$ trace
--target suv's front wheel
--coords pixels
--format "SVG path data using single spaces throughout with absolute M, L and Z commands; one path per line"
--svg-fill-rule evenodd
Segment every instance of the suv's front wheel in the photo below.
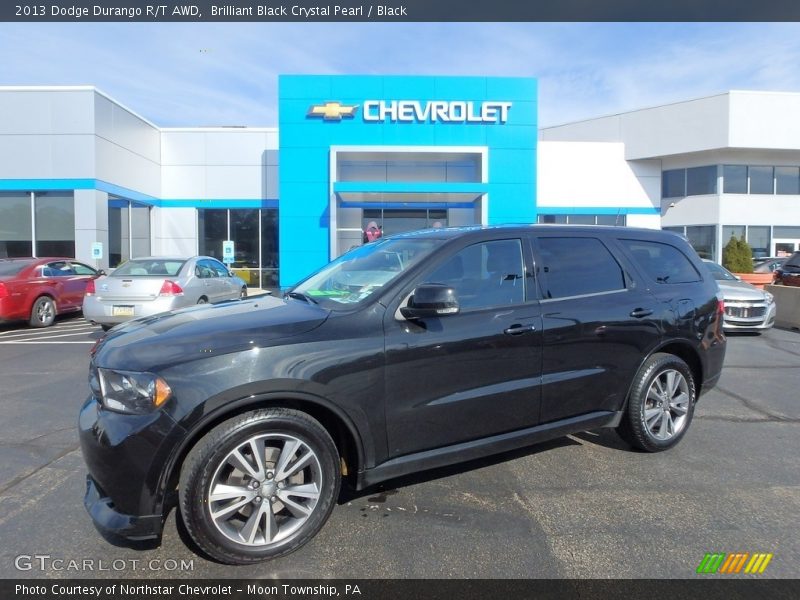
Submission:
M 263 409 L 235 417 L 215 427 L 196 444 L 184 462 L 179 483 L 180 509 L 188 532 L 201 549 L 218 561 L 230 564 L 248 564 L 290 553 L 305 544 L 320 530 L 332 511 L 340 486 L 337 449 L 330 436 L 320 423 L 305 413 L 287 409 Z
M 692 420 L 696 396 L 696 388 L 691 370 L 683 360 L 673 354 L 657 353 L 646 360 L 637 374 L 633 384 L 626 412 L 617 431 L 623 439 L 636 448 L 651 452 L 656 452 L 668 449 L 677 444 L 686 432 Z

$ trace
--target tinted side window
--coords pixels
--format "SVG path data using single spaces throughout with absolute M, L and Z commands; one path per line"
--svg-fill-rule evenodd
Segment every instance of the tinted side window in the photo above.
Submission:
M 544 237 L 537 240 L 541 262 L 540 271 L 544 273 L 544 296 L 551 299 L 599 293 L 626 289 L 622 269 L 605 245 L 599 239 L 578 237 Z
M 82 276 L 89 275 L 93 276 L 97 274 L 95 270 L 88 266 L 81 263 L 72 262 L 71 265 L 75 273 Z
M 212 278 L 219 277 L 213 266 L 209 260 L 199 260 L 195 269 L 195 274 L 200 278 Z
M 462 310 L 523 303 L 525 296 L 525 283 L 521 240 L 499 240 L 475 244 L 463 249 L 449 259 L 426 278 L 428 283 L 441 283 L 455 288 Z
M 205 261 L 212 267 L 218 277 L 228 277 L 229 273 L 223 264 L 217 261 L 213 261 L 209 260 L 210 261 Z
M 48 263 L 44 270 L 44 276 L 49 277 L 71 276 L 75 275 L 75 273 L 67 262 L 63 261 Z
M 623 239 L 619 241 L 628 249 L 637 265 L 653 280 L 659 283 L 672 284 L 695 282 L 701 280 L 701 276 L 688 258 L 678 249 L 668 244 L 648 241 Z

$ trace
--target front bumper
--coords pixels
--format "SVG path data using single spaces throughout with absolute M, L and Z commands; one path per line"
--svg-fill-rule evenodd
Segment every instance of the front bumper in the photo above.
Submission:
M 723 327 L 725 331 L 761 331 L 769 329 L 774 326 L 776 315 L 776 306 L 775 302 L 770 303 L 762 302 L 758 303 L 730 301 L 725 300 L 726 311 L 724 318 Z M 763 314 L 756 316 L 740 316 L 746 314 L 740 311 L 751 311 L 763 308 Z M 728 314 L 729 309 L 733 309 L 733 311 L 739 311 L 738 314 Z
M 138 516 L 120 513 L 115 508 L 114 502 L 100 490 L 91 475 L 87 475 L 86 484 L 86 493 L 84 499 L 84 505 L 97 528 L 105 534 L 121 537 L 132 541 L 153 540 L 160 540 L 164 521 L 163 514 Z
M 104 408 L 91 396 L 82 407 L 79 417 L 79 436 L 83 456 L 88 468 L 87 489 L 84 504 L 98 528 L 105 532 L 132 540 L 155 539 L 160 537 L 165 511 L 167 468 L 176 449 L 185 436 L 185 431 L 161 409 L 145 415 L 132 415 L 117 413 Z

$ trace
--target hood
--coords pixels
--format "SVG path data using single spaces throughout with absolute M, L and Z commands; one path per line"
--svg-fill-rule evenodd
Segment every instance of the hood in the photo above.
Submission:
M 743 281 L 718 281 L 717 282 L 725 300 L 728 301 L 740 300 L 753 301 L 759 301 L 764 300 L 765 296 L 764 291 L 750 284 Z
M 131 321 L 115 328 L 99 342 L 94 351 L 94 363 L 99 367 L 138 371 L 162 370 L 167 367 L 201 358 L 263 347 L 278 340 L 311 331 L 322 324 L 331 313 L 317 306 L 293 299 L 286 300 L 265 296 L 241 301 L 235 301 L 214 305 L 199 305 Z

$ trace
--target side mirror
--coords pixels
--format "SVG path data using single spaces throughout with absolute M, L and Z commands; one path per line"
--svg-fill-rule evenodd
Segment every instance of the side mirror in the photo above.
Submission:
M 440 284 L 427 283 L 417 287 L 408 302 L 407 306 L 400 308 L 400 312 L 403 317 L 410 320 L 431 317 L 438 317 L 456 314 L 460 311 L 456 294 L 453 288 Z
M 106 276 L 107 274 L 105 270 L 101 269 L 97 271 L 98 276 Z

